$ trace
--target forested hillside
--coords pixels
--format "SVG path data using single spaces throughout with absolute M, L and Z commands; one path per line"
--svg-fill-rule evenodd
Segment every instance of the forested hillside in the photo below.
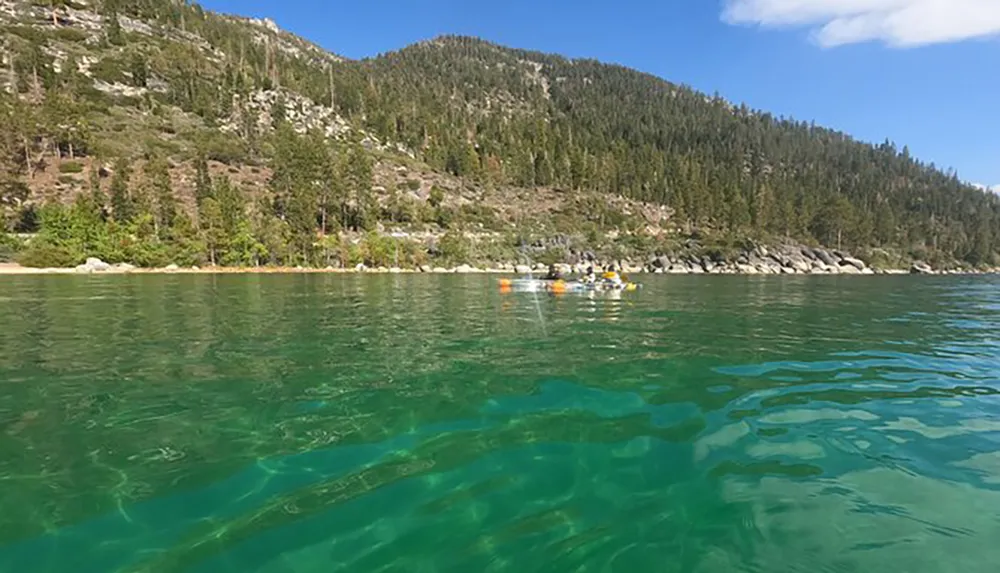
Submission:
M 0 97 L 0 193 L 4 231 L 39 232 L 27 247 L 0 237 L 27 264 L 74 264 L 89 255 L 141 264 L 379 264 L 420 263 L 432 258 L 508 257 L 523 238 L 557 234 L 573 250 L 668 249 L 683 242 L 732 244 L 792 240 L 854 250 L 866 256 L 994 265 L 1000 225 L 997 200 L 889 142 L 871 146 L 836 131 L 751 110 L 627 68 L 500 47 L 474 38 L 443 37 L 363 61 L 348 61 L 264 22 L 215 14 L 182 0 L 0 0 L 4 91 Z M 431 238 L 431 243 L 388 237 L 392 229 Z

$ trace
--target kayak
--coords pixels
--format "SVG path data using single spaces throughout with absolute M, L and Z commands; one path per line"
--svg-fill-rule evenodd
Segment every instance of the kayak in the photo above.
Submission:
M 556 294 L 573 292 L 632 291 L 638 290 L 640 284 L 629 282 L 622 282 L 618 283 L 602 280 L 591 282 L 556 280 L 555 281 L 535 279 L 500 279 L 500 285 L 501 291 L 508 292 L 512 291 L 523 292 L 548 292 Z

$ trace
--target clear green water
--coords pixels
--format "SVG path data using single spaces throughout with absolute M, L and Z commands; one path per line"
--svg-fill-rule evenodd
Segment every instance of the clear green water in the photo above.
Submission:
M 552 298 L 499 294 L 491 277 L 362 277 L 308 276 L 0 277 L 0 571 L 269 572 L 664 572 L 997 572 L 1000 563 L 1000 280 L 985 278 L 770 278 L 710 277 L 646 278 L 646 289 L 614 299 Z

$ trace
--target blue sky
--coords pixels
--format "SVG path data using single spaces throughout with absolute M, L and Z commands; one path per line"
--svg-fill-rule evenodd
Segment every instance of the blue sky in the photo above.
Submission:
M 473 35 L 510 46 L 619 63 L 777 114 L 814 121 L 869 141 L 893 140 L 927 162 L 957 169 L 963 180 L 1000 186 L 1000 0 L 508 0 L 488 3 L 469 0 L 202 0 L 203 5 L 214 10 L 273 19 L 281 26 L 350 59 L 372 56 L 442 34 Z

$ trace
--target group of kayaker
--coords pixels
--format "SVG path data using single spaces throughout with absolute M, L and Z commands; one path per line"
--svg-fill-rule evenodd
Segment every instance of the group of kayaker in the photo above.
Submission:
M 615 268 L 613 265 L 608 265 L 601 276 L 601 280 L 605 281 L 616 287 L 620 286 L 627 281 Z M 564 279 L 555 264 L 550 264 L 547 275 L 543 278 L 548 281 L 562 281 Z M 591 284 L 597 283 L 598 279 L 593 266 L 589 266 L 580 281 L 584 283 Z
M 534 292 L 545 291 L 555 294 L 561 294 L 569 292 L 617 291 L 633 291 L 638 289 L 640 285 L 631 282 L 617 269 L 613 266 L 608 266 L 601 274 L 597 274 L 592 266 L 587 268 L 586 272 L 578 280 L 566 280 L 562 275 L 555 264 L 549 266 L 547 274 L 537 279 L 529 278 L 518 279 L 504 278 L 500 279 L 501 292 L 511 292 L 515 290 Z

